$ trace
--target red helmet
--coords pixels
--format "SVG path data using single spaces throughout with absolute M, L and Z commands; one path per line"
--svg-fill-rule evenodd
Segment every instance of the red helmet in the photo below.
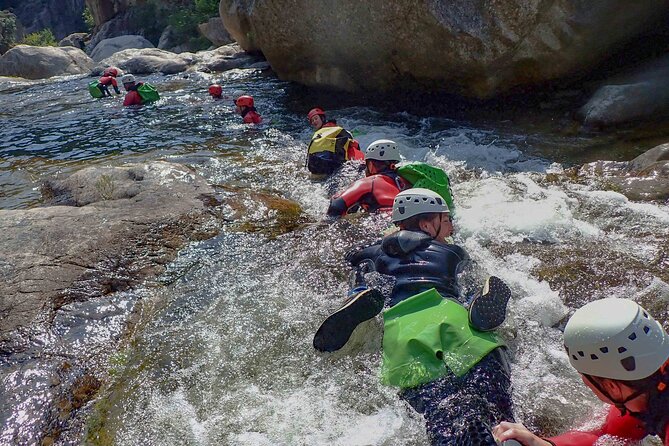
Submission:
M 104 70 L 104 76 L 108 76 L 117 77 L 118 75 L 118 69 L 114 67 L 110 67 Z
M 312 118 L 317 115 L 321 115 L 325 116 L 325 112 L 320 108 L 314 108 L 308 112 L 308 119 L 310 122 Z
M 240 107 L 254 107 L 254 100 L 252 96 L 244 95 L 238 98 L 235 102 L 236 105 Z
M 221 97 L 222 95 L 222 88 L 221 86 L 217 84 L 212 84 L 214 85 L 209 86 L 208 91 L 211 96 L 217 97 Z

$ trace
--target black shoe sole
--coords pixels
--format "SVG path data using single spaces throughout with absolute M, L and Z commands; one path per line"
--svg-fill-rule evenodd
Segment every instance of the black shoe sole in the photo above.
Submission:
M 474 299 L 469 310 L 469 321 L 472 326 L 478 330 L 483 331 L 490 331 L 495 329 L 503 323 L 506 317 L 506 310 L 508 302 L 511 297 L 511 291 L 507 285 L 500 279 L 492 275 L 487 282 L 487 291 L 485 288 L 482 293 Z
M 313 345 L 316 350 L 323 352 L 332 352 L 341 349 L 348 341 L 355 328 L 361 323 L 374 317 L 382 311 L 384 303 L 384 297 L 377 289 L 367 289 L 355 295 L 338 310 L 327 318 L 321 325 L 314 336 Z

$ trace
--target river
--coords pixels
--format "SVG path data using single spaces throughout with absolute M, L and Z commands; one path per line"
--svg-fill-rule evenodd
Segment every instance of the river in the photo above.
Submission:
M 389 223 L 381 216 L 356 216 L 330 224 L 321 222 L 330 192 L 358 175 L 352 168 L 330 183 L 313 182 L 303 169 L 306 144 L 311 134 L 305 115 L 309 108 L 320 104 L 356 135 L 362 147 L 381 137 L 400 142 L 405 159 L 427 161 L 445 169 L 450 175 L 457 207 L 455 240 L 477 261 L 476 273 L 465 281 L 470 286 L 487 274 L 500 276 L 515 292 L 503 330 L 513 356 L 514 401 L 519 420 L 551 434 L 579 424 L 603 407 L 580 381 L 562 348 L 561 330 L 569 313 L 585 302 L 608 296 L 630 297 L 644 304 L 667 328 L 669 292 L 669 205 L 631 202 L 615 191 L 603 190 L 596 181 L 568 181 L 559 175 L 566 166 L 598 159 L 629 159 L 654 145 L 656 139 L 623 132 L 599 134 L 574 129 L 572 121 L 547 107 L 506 114 L 499 109 L 430 115 L 419 105 L 404 111 L 390 101 L 362 106 L 350 97 L 342 99 L 306 91 L 254 70 L 233 70 L 225 73 L 145 78 L 159 87 L 162 100 L 137 110 L 123 109 L 120 99 L 92 100 L 85 89 L 87 78 L 72 77 L 32 82 L 0 79 L 0 210 L 39 206 L 39 184 L 45 177 L 90 166 L 163 159 L 191 166 L 219 189 L 222 200 L 241 191 L 281 196 L 301 205 L 298 219 L 264 222 L 262 208 L 238 221 L 226 221 L 217 237 L 188 245 L 156 284 L 61 308 L 49 328 L 33 334 L 34 345 L 22 353 L 4 352 L 0 358 L 1 444 L 39 444 L 48 432 L 47 444 L 194 445 L 425 445 L 424 422 L 378 379 L 382 325 L 377 320 L 362 325 L 344 350 L 332 355 L 316 354 L 310 343 L 319 322 L 341 302 L 347 291 L 348 269 L 343 257 L 348 248 L 376 239 Z M 52 409 L 54 376 L 68 379 L 67 368 L 76 363 L 104 382 L 98 393 L 65 427 L 55 422 L 60 414 L 80 407 Z M 253 94 L 265 124 L 257 127 L 242 126 L 230 100 L 212 101 L 205 90 L 213 80 L 223 83 L 225 96 L 239 89 Z M 448 110 L 448 103 L 438 103 L 439 111 Z

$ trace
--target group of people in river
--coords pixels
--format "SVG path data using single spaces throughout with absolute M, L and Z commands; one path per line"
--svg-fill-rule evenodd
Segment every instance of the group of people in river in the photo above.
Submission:
M 126 93 L 123 104 L 123 106 L 138 106 L 159 100 L 159 93 L 153 85 L 142 82 L 138 82 L 132 74 L 126 73 L 120 79 Z M 113 97 L 109 89 L 111 86 L 117 95 L 121 94 L 116 80 L 120 73 L 119 69 L 115 67 L 107 67 L 104 71 L 102 76 L 96 81 L 89 83 L 89 91 L 94 98 Z M 255 108 L 254 97 L 239 92 L 234 98 L 233 101 L 236 108 L 236 113 L 241 116 L 245 124 L 258 124 L 262 123 L 262 118 Z M 221 86 L 217 84 L 213 84 L 208 89 L 210 96 L 215 99 L 223 99 L 223 90 Z
M 350 133 L 325 116 L 322 108 L 313 108 L 307 117 L 315 132 L 308 149 L 306 166 L 313 175 L 331 175 L 348 161 L 364 160 L 366 176 L 331 198 L 326 215 L 336 218 L 361 209 L 367 212 L 389 212 L 397 230 L 372 245 L 354 249 L 345 256 L 352 267 L 353 288 L 341 307 L 325 319 L 314 336 L 313 346 L 321 352 L 333 352 L 342 348 L 360 324 L 382 313 L 384 326 L 381 373 L 382 383 L 399 388 L 399 396 L 424 417 L 429 438 L 433 445 L 461 445 L 592 446 L 605 435 L 637 441 L 649 435 L 658 435 L 669 444 L 669 335 L 647 311 L 632 300 L 612 297 L 593 301 L 579 309 L 572 315 L 564 330 L 564 345 L 571 364 L 580 374 L 584 383 L 602 401 L 612 406 L 603 425 L 590 431 L 574 431 L 550 438 L 541 438 L 514 421 L 509 360 L 505 343 L 495 331 L 504 321 L 512 290 L 496 276 L 487 277 L 480 289 L 462 294 L 457 277 L 471 262 L 464 248 L 452 243 L 454 205 L 447 176 L 439 169 L 419 163 L 400 165 L 401 158 L 398 144 L 386 139 L 374 141 L 362 152 Z M 391 282 L 390 292 L 386 286 L 378 286 L 379 276 Z
M 509 360 L 506 346 L 495 330 L 503 324 L 512 290 L 496 276 L 488 277 L 480 288 L 463 294 L 457 278 L 472 262 L 464 249 L 452 242 L 454 206 L 448 177 L 441 169 L 421 163 L 403 164 L 398 143 L 388 139 L 375 140 L 363 152 L 352 134 L 327 116 L 323 108 L 313 108 L 306 116 L 314 132 L 307 149 L 305 167 L 318 178 L 336 174 L 345 163 L 364 163 L 365 176 L 331 197 L 326 215 L 333 219 L 358 211 L 387 213 L 398 230 L 373 244 L 350 251 L 346 257 L 352 268 L 353 286 L 342 306 L 326 318 L 316 332 L 312 343 L 319 352 L 340 351 L 360 324 L 383 313 L 382 383 L 398 388 L 400 397 L 424 417 L 432 445 L 463 445 L 590 446 L 606 435 L 634 441 L 656 434 L 669 446 L 669 334 L 646 310 L 630 299 L 611 297 L 590 302 L 572 314 L 564 330 L 564 345 L 571 364 L 580 374 L 584 383 L 602 401 L 612 406 L 601 426 L 590 431 L 574 431 L 550 438 L 541 438 L 514 421 Z M 262 123 L 252 96 L 237 91 L 232 100 L 244 124 Z M 147 103 L 138 81 L 128 73 L 120 79 L 127 93 L 123 104 L 127 106 Z M 96 86 L 103 96 L 111 96 L 110 86 L 120 95 L 116 79 L 120 72 L 111 66 Z M 213 99 L 224 99 L 222 87 L 215 83 L 207 90 Z M 391 282 L 391 288 L 376 286 L 380 277 Z

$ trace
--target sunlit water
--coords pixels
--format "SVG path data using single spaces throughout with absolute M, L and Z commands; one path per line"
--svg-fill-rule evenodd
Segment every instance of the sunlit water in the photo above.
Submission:
M 57 444 L 89 443 L 128 445 L 425 445 L 424 421 L 396 396 L 396 391 L 378 383 L 382 324 L 376 320 L 360 327 L 344 350 L 334 355 L 318 355 L 311 346 L 312 335 L 322 319 L 341 302 L 347 290 L 349 269 L 342 256 L 356 244 L 376 240 L 389 223 L 381 216 L 354 217 L 331 224 L 320 223 L 328 202 L 328 192 L 358 175 L 350 168 L 337 183 L 314 183 L 303 170 L 304 154 L 310 134 L 303 114 L 314 104 L 302 102 L 300 90 L 258 72 L 236 70 L 220 75 L 149 77 L 164 97 L 159 103 L 136 110 L 122 108 L 119 99 L 91 100 L 84 89 L 87 79 L 71 78 L 48 82 L 0 81 L 0 207 L 11 210 L 39 204 L 38 182 L 51 175 L 94 165 L 162 159 L 189 164 L 214 185 L 273 194 L 299 202 L 306 224 L 280 235 L 262 230 L 263 221 L 254 221 L 255 232 L 243 231 L 233 222 L 224 225 L 218 237 L 186 247 L 161 279 L 164 284 L 63 307 L 50 330 L 35 335 L 35 345 L 24 353 L 1 356 L 2 376 L 0 444 L 38 444 L 49 428 L 44 404 L 54 399 L 54 379 L 67 373 L 66 363 L 84 363 L 106 382 L 95 401 L 87 405 L 86 415 L 60 434 Z M 427 161 L 445 169 L 451 177 L 457 208 L 455 242 L 464 246 L 477 263 L 476 280 L 487 274 L 501 276 L 515 292 L 503 331 L 513 354 L 514 398 L 518 420 L 549 434 L 586 422 L 601 406 L 580 382 L 562 349 L 561 329 L 570 311 L 587 301 L 608 296 L 631 297 L 645 304 L 661 321 L 667 321 L 669 296 L 668 273 L 669 210 L 666 204 L 630 202 L 619 193 L 599 190 L 595 184 L 547 181 L 546 173 L 562 171 L 550 156 L 552 150 L 597 147 L 603 142 L 587 136 L 531 135 L 500 120 L 499 125 L 421 116 L 376 107 L 341 107 L 331 113 L 356 134 L 363 147 L 379 137 L 397 140 L 406 159 Z M 229 100 L 211 101 L 205 88 L 213 79 L 224 83 L 224 96 L 241 89 L 253 94 L 266 123 L 256 128 L 240 125 Z M 131 333 L 124 333 L 125 322 L 132 309 L 139 315 Z

